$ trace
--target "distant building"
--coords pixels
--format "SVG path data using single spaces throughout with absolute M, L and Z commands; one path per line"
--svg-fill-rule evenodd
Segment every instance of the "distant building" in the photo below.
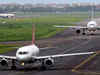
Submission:
M 83 6 L 88 6 L 95 5 L 96 6 L 98 4 L 87 2 L 77 2 L 79 3 L 76 2 L 74 3 L 72 3 L 73 8 L 74 7 L 81 6 L 85 7 Z
M 47 7 L 57 8 L 61 8 L 70 7 L 70 4 L 62 4 L 50 3 L 51 4 L 47 4 Z

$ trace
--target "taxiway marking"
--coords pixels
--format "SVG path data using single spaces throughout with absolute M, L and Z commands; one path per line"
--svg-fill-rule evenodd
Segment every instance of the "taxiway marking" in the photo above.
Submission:
M 90 61 L 99 54 L 100 54 L 100 51 L 97 51 L 97 52 L 86 59 L 79 64 L 75 66 L 72 70 L 72 72 L 80 73 L 84 74 L 82 73 L 87 74 L 99 74 L 100 75 L 100 73 L 98 72 L 87 72 L 78 70 L 79 68 L 85 64 Z
M 90 75 L 100 75 L 100 72 L 94 72 L 88 71 L 88 72 L 77 70 L 79 71 L 74 71 L 79 74 Z

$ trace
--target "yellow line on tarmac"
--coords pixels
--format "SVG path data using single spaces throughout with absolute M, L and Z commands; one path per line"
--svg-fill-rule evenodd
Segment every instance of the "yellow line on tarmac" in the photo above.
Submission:
M 85 60 L 81 63 L 73 68 L 72 71 L 73 72 L 74 72 L 79 68 L 88 62 L 96 56 L 99 52 L 96 52 L 96 53 L 92 55 Z
M 87 75 L 100 75 L 100 72 L 90 72 L 78 71 L 74 71 L 77 73 Z

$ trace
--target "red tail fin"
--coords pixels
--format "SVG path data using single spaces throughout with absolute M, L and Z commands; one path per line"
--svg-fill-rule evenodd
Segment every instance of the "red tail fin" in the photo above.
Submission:
M 33 25 L 32 28 L 32 44 L 36 43 L 35 42 L 35 25 Z

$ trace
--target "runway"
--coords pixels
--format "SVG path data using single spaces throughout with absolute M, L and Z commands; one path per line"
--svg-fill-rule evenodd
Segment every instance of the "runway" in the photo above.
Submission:
M 37 68 L 33 68 L 28 70 L 28 69 L 11 70 L 4 70 L 0 69 L 0 74 L 3 75 L 82 75 L 82 74 L 86 75 L 90 74 L 91 75 L 97 75 L 97 74 L 99 75 L 100 70 L 99 65 L 100 67 L 99 63 L 100 63 L 99 57 L 100 59 L 99 53 L 95 55 L 88 55 L 76 56 L 60 58 L 55 59 L 55 66 L 54 66 L 47 70 L 41 70 Z M 65 53 L 71 53 L 84 52 L 95 51 L 99 52 L 100 50 L 100 31 L 97 31 L 95 35 L 77 35 L 74 30 L 67 29 L 63 32 L 61 32 L 50 38 L 46 39 L 39 40 L 36 42 L 38 46 L 43 47 L 49 46 L 51 47 L 55 47 L 57 48 L 53 48 L 45 50 L 41 50 L 40 52 L 40 56 L 51 55 Z M 16 50 L 11 52 L 5 53 L 5 55 L 9 55 L 11 56 L 15 55 Z

